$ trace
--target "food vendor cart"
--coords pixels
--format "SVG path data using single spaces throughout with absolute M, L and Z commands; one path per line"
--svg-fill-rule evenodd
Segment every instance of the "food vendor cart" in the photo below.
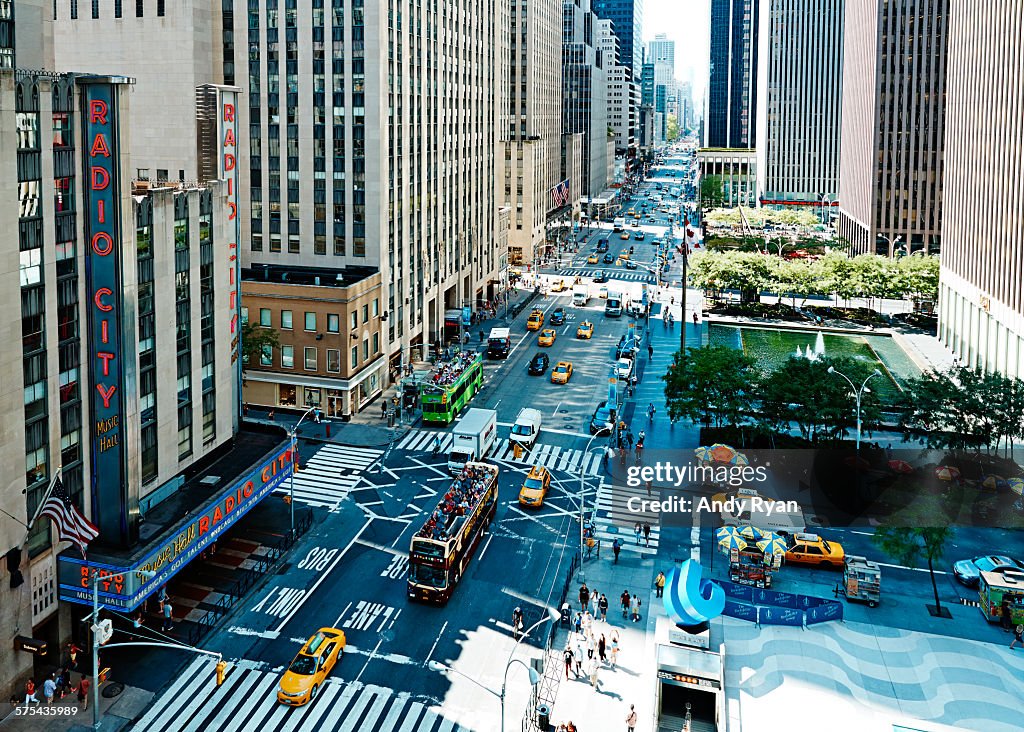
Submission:
M 869 560 L 862 556 L 846 555 L 844 563 L 844 572 L 843 583 L 839 589 L 848 599 L 866 603 L 871 607 L 876 607 L 880 598 L 880 566 L 875 562 Z
M 992 623 L 1003 622 L 1005 616 L 1009 617 L 1009 625 L 1013 626 L 1024 624 L 1024 571 L 1009 569 L 980 572 L 979 591 L 980 609 L 986 620 Z
M 729 577 L 732 582 L 763 588 L 770 588 L 772 583 L 772 575 L 779 567 L 781 563 L 781 554 L 766 554 L 753 546 L 742 550 L 734 550 L 730 552 L 730 564 Z

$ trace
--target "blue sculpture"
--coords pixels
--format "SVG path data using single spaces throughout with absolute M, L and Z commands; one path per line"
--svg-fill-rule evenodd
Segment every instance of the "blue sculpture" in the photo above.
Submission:
M 726 598 L 725 591 L 714 582 L 702 578 L 702 569 L 700 563 L 694 560 L 687 560 L 677 569 L 670 570 L 666 584 L 666 591 L 663 595 L 663 601 L 666 611 L 670 617 L 675 617 L 678 623 L 685 626 L 697 625 L 719 616 L 724 612 Z

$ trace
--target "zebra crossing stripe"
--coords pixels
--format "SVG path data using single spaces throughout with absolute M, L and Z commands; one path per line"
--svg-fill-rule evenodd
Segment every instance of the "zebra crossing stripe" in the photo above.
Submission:
M 360 693 L 347 715 L 345 722 L 338 730 L 338 732 L 351 732 L 359 722 L 365 708 L 374 694 Z
M 164 729 L 170 721 L 179 722 L 179 716 L 185 703 L 196 698 L 195 692 L 183 694 L 185 687 L 191 686 L 198 673 L 209 670 L 208 680 L 212 677 L 214 665 L 205 658 L 196 658 L 178 677 L 174 683 L 160 698 L 160 703 L 153 705 L 134 728 L 138 732 L 145 732 L 149 730 L 153 732 Z
M 264 674 L 253 688 L 245 694 L 246 703 L 244 708 L 239 710 L 222 729 L 222 732 L 238 732 L 249 723 L 250 719 L 265 719 L 267 715 L 276 712 L 278 707 L 284 707 L 277 700 L 277 686 L 278 678 L 271 674 Z M 255 705 L 250 704 L 255 701 Z
M 355 697 L 357 689 L 355 684 L 348 684 L 343 687 L 341 693 L 331 697 L 329 708 L 330 712 L 323 718 L 322 727 L 326 730 L 335 730 L 342 716 L 348 713 L 349 706 Z
M 313 506 L 332 508 L 345 499 L 350 491 L 360 480 L 360 474 L 373 464 L 384 451 L 378 449 L 332 444 L 323 447 L 308 460 L 301 471 L 297 471 L 289 481 L 285 481 L 274 493 L 288 494 L 294 486 L 294 495 L 296 499 Z

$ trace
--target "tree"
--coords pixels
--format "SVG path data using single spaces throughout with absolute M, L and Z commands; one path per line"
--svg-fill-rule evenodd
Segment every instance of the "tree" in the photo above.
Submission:
M 761 423 L 774 431 L 788 431 L 790 423 L 795 423 L 805 439 L 815 443 L 822 439 L 836 440 L 856 423 L 856 402 L 847 382 L 840 377 L 827 373 L 830 365 L 860 385 L 870 372 L 869 367 L 851 359 L 821 359 L 814 361 L 804 358 L 793 356 L 781 367 L 763 377 L 759 386 Z M 872 391 L 863 395 L 861 406 L 862 423 L 878 422 L 880 411 L 878 399 Z
M 271 327 L 263 327 L 248 320 L 242 325 L 241 340 L 242 346 L 243 364 L 258 364 L 260 355 L 266 350 L 279 347 L 279 332 Z
M 805 260 L 784 260 L 779 262 L 775 271 L 780 298 L 783 293 L 791 295 L 793 300 L 793 308 L 797 307 L 796 299 L 801 296 L 801 307 L 807 298 L 821 289 L 822 269 L 817 261 L 809 262 Z
M 942 617 L 950 617 L 948 612 L 941 607 L 934 570 L 934 563 L 942 558 L 945 546 L 954 533 L 950 527 L 893 527 L 883 526 L 878 528 L 872 538 L 874 544 L 901 565 L 914 566 L 923 555 L 926 560 L 932 584 L 935 603 L 932 614 Z
M 676 352 L 673 363 L 662 378 L 666 382 L 665 394 L 670 418 L 674 421 L 683 418 L 710 427 L 737 426 L 745 413 L 751 411 L 757 377 L 754 368 L 754 359 L 735 349 L 724 346 L 705 346 Z
M 666 121 L 666 141 L 670 143 L 675 141 L 679 137 L 680 131 L 677 116 L 673 114 L 668 114 Z
M 725 201 L 723 183 L 722 177 L 717 175 L 710 175 L 702 178 L 700 184 L 700 205 L 704 211 L 724 206 Z
M 915 254 L 896 260 L 898 270 L 901 276 L 904 293 L 917 301 L 926 301 L 935 302 L 938 296 L 939 274 L 939 257 Z

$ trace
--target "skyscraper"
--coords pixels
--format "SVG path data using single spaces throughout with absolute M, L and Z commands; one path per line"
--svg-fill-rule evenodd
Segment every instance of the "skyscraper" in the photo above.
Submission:
M 704 146 L 709 148 L 752 149 L 756 147 L 755 113 L 757 106 L 758 47 L 759 17 L 761 3 L 757 0 L 711 0 L 710 76 L 707 90 L 706 121 Z
M 589 0 L 563 0 L 563 131 L 567 134 L 583 133 L 582 183 L 585 195 L 592 198 L 603 192 L 608 183 L 608 128 L 607 71 L 603 64 L 603 54 L 598 51 L 596 33 L 597 19 L 591 9 Z
M 939 338 L 967 365 L 1024 379 L 1024 223 L 1018 211 L 1024 194 L 1024 179 L 1020 174 L 1020 162 L 1024 156 L 1024 138 L 1019 121 L 1024 118 L 1024 81 L 1017 69 L 1024 54 L 1024 36 L 1019 32 L 1024 14 L 1024 1 L 1014 0 L 992 3 L 981 0 L 967 0 L 950 5 L 944 168 L 942 196 L 944 210 L 939 301 Z
M 644 62 L 658 64 L 667 64 L 671 69 L 674 76 L 675 64 L 675 41 L 667 38 L 667 34 L 661 33 L 656 35 L 654 39 L 648 42 L 648 48 L 649 52 Z
M 883 0 L 846 3 L 843 74 L 838 233 L 850 241 L 855 252 L 878 251 L 892 254 L 897 247 L 937 252 L 941 236 L 943 162 L 944 122 L 946 99 L 946 49 L 949 0 L 925 0 L 915 3 L 900 3 Z
M 760 15 L 756 137 L 758 141 L 757 172 L 759 200 L 770 205 L 821 205 L 823 201 L 836 202 L 839 183 L 839 146 L 840 142 L 843 44 L 843 1 L 823 4 L 814 0 L 762 0 Z
M 598 17 L 612 21 L 614 31 L 618 37 L 620 53 L 619 62 L 631 69 L 634 79 L 639 79 L 643 60 L 643 0 L 592 0 L 592 10 Z

